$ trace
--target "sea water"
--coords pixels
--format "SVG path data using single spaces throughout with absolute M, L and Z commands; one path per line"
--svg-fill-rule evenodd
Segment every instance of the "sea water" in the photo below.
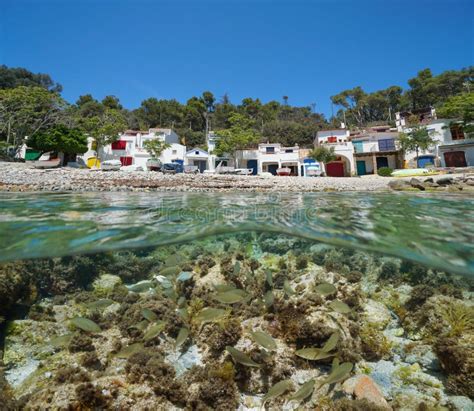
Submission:
M 472 407 L 474 322 L 472 291 L 474 275 L 474 198 L 456 194 L 356 193 L 164 193 L 10 194 L 0 194 L 0 332 L 4 366 L 0 378 L 0 396 L 9 409 L 256 409 L 344 409 L 446 407 Z

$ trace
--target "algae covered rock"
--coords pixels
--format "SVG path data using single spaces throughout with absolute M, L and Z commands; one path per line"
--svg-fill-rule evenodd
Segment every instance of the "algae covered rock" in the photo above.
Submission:
M 99 297 L 106 297 L 110 295 L 118 285 L 119 287 L 122 283 L 121 278 L 115 275 L 107 274 L 103 274 L 94 281 L 92 285 L 94 293 Z
M 376 327 L 381 330 L 385 328 L 389 323 L 392 319 L 392 315 L 388 309 L 384 304 L 369 298 L 363 306 L 364 311 L 363 314 L 364 320 L 369 324 Z
M 383 395 L 380 389 L 377 385 L 369 376 L 361 374 L 362 375 L 357 375 L 345 381 L 342 386 L 343 391 L 351 395 L 358 399 L 365 399 L 371 403 L 383 408 L 387 409 L 391 409 Z

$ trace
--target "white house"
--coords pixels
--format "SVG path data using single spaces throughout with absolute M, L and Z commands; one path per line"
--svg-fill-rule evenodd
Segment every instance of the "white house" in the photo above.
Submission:
M 207 150 L 196 147 L 187 151 L 185 155 L 185 164 L 190 165 L 197 166 L 200 171 L 203 172 L 207 170 L 211 171 L 215 171 L 216 167 L 220 164 L 224 166 L 234 166 L 234 160 L 230 157 L 217 157 L 214 153 L 219 137 L 214 131 L 209 131 L 206 137 L 206 142 Z
M 145 148 L 144 143 L 149 140 L 158 139 L 171 146 L 164 150 L 160 157 L 161 163 L 167 163 L 176 162 L 183 163 L 186 150 L 185 146 L 179 144 L 179 137 L 172 129 L 153 128 L 148 131 L 127 130 L 119 136 L 118 140 L 111 144 L 100 149 L 99 157 L 103 160 L 118 159 L 124 166 L 133 165 L 142 166 L 145 170 L 147 160 L 151 158 Z
M 350 176 L 355 174 L 354 148 L 351 139 L 349 130 L 345 129 L 334 129 L 328 130 L 318 131 L 315 141 L 315 146 L 322 146 L 333 147 L 337 159 L 325 165 L 327 175 L 337 177 Z
M 398 140 L 399 134 L 395 129 L 390 128 L 390 126 L 377 126 L 353 135 L 351 137 L 354 150 L 354 156 L 357 175 L 376 174 L 378 169 L 382 167 L 388 167 L 394 169 L 403 168 L 403 153 L 400 149 Z
M 418 167 L 424 167 L 429 164 L 436 166 L 447 167 L 459 167 L 474 166 L 474 139 L 469 136 L 465 135 L 457 121 L 452 119 L 437 119 L 435 108 L 428 108 L 412 112 L 396 113 L 396 121 L 398 130 L 404 132 L 409 132 L 410 128 L 407 124 L 407 120 L 410 115 L 416 115 L 420 121 L 420 124 L 424 125 L 435 143 L 426 150 L 420 151 L 417 163 L 416 152 L 411 152 L 405 153 L 405 158 L 410 167 L 416 167 L 418 162 Z
M 268 172 L 276 176 L 277 169 L 285 167 L 291 169 L 291 175 L 298 176 L 302 175 L 301 172 L 301 166 L 304 160 L 300 157 L 299 146 L 289 147 L 285 147 L 277 143 L 267 143 L 265 144 L 259 144 L 257 149 L 240 150 L 236 153 L 236 157 L 239 167 L 253 169 L 253 174 L 259 174 L 263 172 Z

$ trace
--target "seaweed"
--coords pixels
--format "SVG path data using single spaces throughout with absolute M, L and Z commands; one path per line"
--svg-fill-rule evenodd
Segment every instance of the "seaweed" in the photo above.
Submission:
M 79 332 L 74 334 L 70 341 L 68 345 L 68 349 L 70 353 L 83 352 L 91 352 L 95 350 L 95 348 L 92 342 L 92 338 L 84 333 Z
M 75 390 L 76 396 L 76 400 L 80 406 L 84 406 L 88 408 L 99 409 L 103 409 L 107 408 L 108 403 L 108 399 L 103 395 L 101 389 L 100 389 L 89 382 L 87 383 L 83 383 L 77 386 Z

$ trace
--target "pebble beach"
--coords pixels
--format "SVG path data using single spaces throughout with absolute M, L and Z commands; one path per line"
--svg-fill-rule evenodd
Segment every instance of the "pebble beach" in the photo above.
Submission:
M 214 191 L 299 192 L 326 191 L 380 191 L 392 189 L 394 179 L 372 175 L 368 175 L 361 177 L 346 177 L 340 178 L 332 177 L 316 178 L 294 177 L 271 177 L 249 176 L 192 174 L 166 174 L 145 171 L 141 172 L 109 171 L 82 169 L 77 169 L 66 167 L 56 169 L 42 170 L 33 168 L 30 164 L 0 162 L 0 191 L 130 191 L 188 191 L 199 192 Z M 465 181 L 473 179 L 474 174 L 453 174 L 449 176 L 466 187 Z M 446 177 L 441 175 L 431 177 L 434 182 Z M 394 181 L 410 183 L 410 178 L 398 179 Z M 408 184 L 400 189 L 410 188 Z M 421 177 L 419 181 L 424 182 L 425 178 Z

